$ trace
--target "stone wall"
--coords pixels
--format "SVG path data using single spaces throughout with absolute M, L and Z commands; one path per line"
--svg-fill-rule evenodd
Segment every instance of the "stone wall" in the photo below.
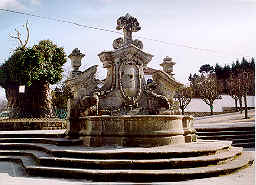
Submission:
M 5 120 L 0 120 L 0 129 L 1 131 L 20 130 L 48 130 L 65 129 L 67 128 L 66 124 L 66 120 L 56 119 L 7 119 Z

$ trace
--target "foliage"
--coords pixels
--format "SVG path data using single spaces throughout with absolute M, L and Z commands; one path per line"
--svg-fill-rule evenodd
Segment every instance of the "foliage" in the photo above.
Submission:
M 243 57 L 241 61 L 237 60 L 233 62 L 231 66 L 226 64 L 227 65 L 222 66 L 217 63 L 215 66 L 213 72 L 212 70 L 213 67 L 208 64 L 205 64 L 200 67 L 199 71 L 201 74 L 205 74 L 209 73 L 211 74 L 215 73 L 217 80 L 218 89 L 221 90 L 221 94 L 230 94 L 228 87 L 228 84 L 230 79 L 232 75 L 237 76 L 243 73 L 244 72 L 248 72 L 249 76 L 248 82 L 252 84 L 249 85 L 248 91 L 248 95 L 255 95 L 255 86 L 253 85 L 255 82 L 255 59 L 251 57 L 251 60 L 248 60 Z M 194 97 L 198 97 L 199 96 L 199 92 L 195 88 L 195 81 L 200 77 L 196 73 L 194 74 L 190 74 L 189 79 L 191 85 L 194 90 Z
M 214 69 L 211 65 L 207 64 L 203 65 L 202 65 L 199 70 L 200 73 L 210 73 L 214 71 Z
M 182 111 L 183 116 L 184 115 L 184 111 L 187 106 L 191 101 L 193 94 L 193 89 L 191 87 L 187 87 L 183 86 L 184 87 L 180 87 L 176 92 L 176 95 L 175 96 L 177 99 L 179 103 L 179 106 Z
M 229 80 L 228 91 L 229 89 L 229 95 L 235 100 L 236 106 L 236 110 L 237 108 L 237 100 L 239 100 L 240 105 L 240 109 L 242 112 L 242 98 L 244 98 L 245 108 L 245 116 L 246 120 L 248 118 L 247 111 L 247 102 L 246 97 L 249 91 L 252 87 L 251 86 L 255 87 L 255 80 L 254 83 L 250 82 L 250 79 L 254 77 L 250 76 L 253 75 L 252 73 L 248 72 L 242 72 L 244 73 L 239 73 L 236 75 L 232 74 Z
M 201 74 L 200 78 L 197 78 L 196 83 L 196 89 L 197 89 L 199 93 L 199 97 L 208 105 L 210 106 L 211 114 L 212 116 L 213 114 L 213 104 L 216 99 L 220 99 L 221 98 L 220 94 L 220 90 L 218 88 L 216 77 L 214 74 L 211 74 L 206 76 L 202 75 Z
M 71 93 L 71 89 L 67 86 L 65 84 L 60 87 L 56 87 L 54 91 L 52 91 L 52 104 L 55 108 L 56 109 L 67 109 L 67 103 L 68 99 L 72 97 L 73 94 Z
M 62 47 L 58 47 L 49 40 L 41 40 L 38 44 L 33 46 L 32 48 L 22 47 L 17 48 L 11 56 L 5 63 L 0 66 L 0 85 L 4 88 L 9 87 L 7 86 L 11 84 L 20 85 L 25 85 L 29 86 L 35 81 L 39 81 L 48 83 L 53 84 L 61 80 L 62 76 L 61 73 L 63 72 L 62 67 L 66 60 L 66 56 Z

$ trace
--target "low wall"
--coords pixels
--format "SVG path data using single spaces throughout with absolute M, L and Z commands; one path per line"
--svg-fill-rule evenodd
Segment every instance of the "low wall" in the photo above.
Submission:
M 32 119 L 6 119 L 0 120 L 0 129 L 1 131 L 20 130 L 49 130 L 64 129 L 68 128 L 66 126 L 66 120 L 56 119 L 36 119 L 30 118 Z
M 211 116 L 211 113 L 209 112 L 185 112 L 185 115 L 189 115 L 194 117 L 198 117 Z M 213 115 L 225 114 L 224 113 L 224 112 L 214 112 Z M 225 113 L 227 113 L 226 111 Z
M 210 112 L 210 108 L 202 99 L 198 98 L 193 98 L 187 107 L 186 106 L 185 112 Z M 214 101 L 214 106 L 213 104 L 214 110 L 213 108 L 214 112 L 223 112 L 223 107 L 233 107 L 235 106 L 235 102 L 233 98 L 231 96 L 225 95 L 221 95 L 222 99 L 218 99 Z M 247 96 L 247 106 L 250 107 L 255 107 L 255 96 Z M 242 98 L 242 104 L 244 107 L 244 101 Z

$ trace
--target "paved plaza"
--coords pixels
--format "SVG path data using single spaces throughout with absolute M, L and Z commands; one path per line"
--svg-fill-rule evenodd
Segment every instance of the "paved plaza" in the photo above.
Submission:
M 25 173 L 22 168 L 18 165 L 14 163 L 8 162 L 0 162 L 0 185 L 29 184 L 38 184 L 36 185 L 45 184 L 49 184 L 51 183 L 56 185 L 63 184 L 144 184 L 142 183 L 132 183 L 122 182 L 124 183 L 116 182 L 95 182 L 83 180 L 71 179 L 65 179 L 33 177 L 25 177 Z M 233 185 L 251 185 L 255 184 L 255 163 L 247 168 L 238 171 L 229 175 L 224 175 L 219 177 L 215 177 L 200 179 L 191 180 L 176 182 L 161 182 L 161 178 L 158 182 L 150 183 L 153 184 L 163 184 L 186 185 L 201 185 L 205 184 L 210 185 L 220 184 Z M 249 115 L 250 119 L 247 120 L 243 119 L 243 114 L 237 113 L 233 113 L 214 116 L 210 117 L 196 118 L 195 121 L 195 127 L 226 127 L 244 125 L 242 126 L 255 124 L 255 115 L 254 110 L 250 110 Z M 36 131 L 27 131 L 11 132 L 1 131 L 0 134 L 13 134 L 17 133 L 30 134 L 36 133 L 37 134 L 63 134 L 65 130 L 52 131 L 50 130 L 40 130 Z M 244 150 L 249 154 L 250 158 L 255 158 L 255 148 L 248 148 Z

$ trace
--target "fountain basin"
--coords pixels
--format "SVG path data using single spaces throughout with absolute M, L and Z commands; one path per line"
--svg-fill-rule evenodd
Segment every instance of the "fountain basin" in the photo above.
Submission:
M 92 116 L 84 117 L 80 118 L 75 121 L 69 121 L 73 124 L 68 127 L 70 129 L 70 133 L 76 133 L 82 139 L 85 146 L 117 146 L 132 147 L 136 146 L 143 147 L 147 147 L 167 145 L 174 144 L 181 144 L 187 142 L 192 142 L 192 139 L 186 139 L 188 135 L 193 133 L 188 131 L 192 130 L 189 127 L 193 124 L 183 124 L 189 122 L 190 123 L 193 118 L 189 118 L 179 115 L 134 115 L 112 116 Z

